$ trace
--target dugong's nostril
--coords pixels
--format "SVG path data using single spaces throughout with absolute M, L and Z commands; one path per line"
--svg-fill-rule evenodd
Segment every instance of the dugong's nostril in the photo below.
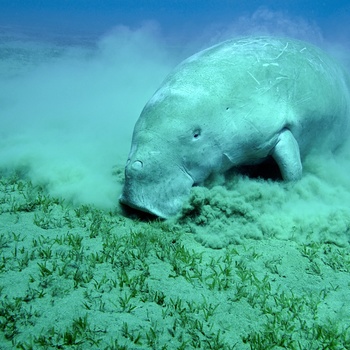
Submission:
M 134 161 L 131 166 L 133 168 L 131 169 L 138 170 L 139 170 L 143 168 L 143 163 L 141 161 L 137 160 L 138 161 Z

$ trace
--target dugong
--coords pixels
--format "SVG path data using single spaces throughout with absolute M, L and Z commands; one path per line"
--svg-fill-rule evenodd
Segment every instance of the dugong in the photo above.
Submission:
M 178 65 L 167 77 L 143 109 L 134 129 L 131 148 L 125 169 L 125 183 L 120 199 L 121 204 L 164 218 L 172 217 L 179 212 L 192 187 L 200 184 L 213 173 L 224 172 L 233 167 L 258 164 L 272 158 L 278 164 L 283 180 L 292 181 L 300 179 L 302 175 L 302 159 L 313 147 L 318 152 L 337 148 L 349 134 L 350 116 L 350 81 L 344 69 L 320 49 L 308 43 L 288 38 L 262 37 L 246 37 L 220 43 L 193 55 Z

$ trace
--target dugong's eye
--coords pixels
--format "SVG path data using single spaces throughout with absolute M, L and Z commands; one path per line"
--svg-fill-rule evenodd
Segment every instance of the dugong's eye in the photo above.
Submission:
M 198 140 L 200 138 L 201 134 L 201 130 L 200 128 L 196 128 L 193 132 L 193 140 Z

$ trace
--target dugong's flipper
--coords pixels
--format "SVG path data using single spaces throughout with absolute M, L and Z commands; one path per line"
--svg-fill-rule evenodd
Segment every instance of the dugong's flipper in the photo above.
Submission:
M 299 145 L 293 135 L 289 129 L 284 129 L 279 135 L 277 143 L 272 151 L 272 156 L 276 162 L 279 167 L 282 176 L 284 180 L 291 181 L 300 179 L 302 176 L 302 165 L 300 155 Z

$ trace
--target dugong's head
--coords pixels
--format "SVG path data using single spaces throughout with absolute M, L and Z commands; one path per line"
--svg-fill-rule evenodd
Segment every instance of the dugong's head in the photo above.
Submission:
M 200 102 L 203 98 L 195 98 L 201 94 L 193 94 L 195 89 L 191 88 L 191 95 L 186 91 L 170 91 L 166 87 L 157 92 L 144 108 L 135 126 L 133 135 L 132 144 L 125 170 L 125 183 L 120 202 L 133 208 L 165 218 L 172 216 L 180 210 L 184 201 L 189 194 L 192 186 L 203 182 L 212 172 L 216 172 L 222 167 L 223 159 L 223 153 L 220 146 L 220 138 L 210 120 L 213 113 L 212 109 Z

